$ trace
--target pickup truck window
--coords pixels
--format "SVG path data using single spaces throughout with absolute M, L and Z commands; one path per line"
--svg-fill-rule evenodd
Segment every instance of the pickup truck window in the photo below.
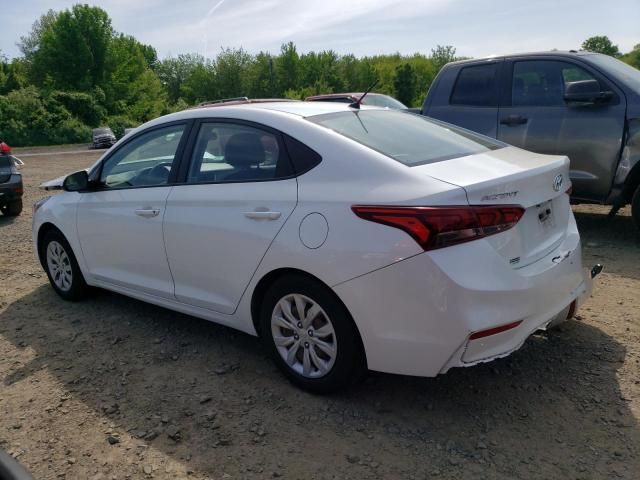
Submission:
M 478 106 L 497 106 L 496 82 L 497 70 L 498 64 L 494 63 L 478 65 L 461 68 L 450 99 L 451 104 L 459 105 Z
M 566 83 L 582 80 L 596 80 L 593 76 L 581 67 L 571 63 L 559 61 L 544 61 L 533 60 L 515 62 L 513 70 L 512 95 L 512 105 L 517 106 L 564 106 L 564 91 Z

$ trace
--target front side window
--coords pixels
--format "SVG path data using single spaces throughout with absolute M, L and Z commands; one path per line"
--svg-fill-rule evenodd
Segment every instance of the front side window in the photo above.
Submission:
M 517 106 L 565 106 L 564 93 L 566 85 L 571 82 L 587 80 L 596 80 L 591 74 L 584 69 L 572 63 L 557 61 L 523 61 L 514 63 L 512 89 L 512 105 Z
M 481 106 L 497 106 L 497 93 L 496 84 L 498 63 L 489 63 L 491 64 L 478 65 L 466 67 L 461 70 L 456 81 L 453 92 L 451 96 L 450 103 L 456 105 Z
M 278 137 L 272 133 L 252 126 L 229 123 L 208 122 L 201 125 L 194 148 L 188 178 L 190 183 L 212 183 L 274 180 L 291 176 L 293 172 L 285 151 L 281 146 Z
M 102 168 L 100 179 L 102 185 L 107 188 L 117 188 L 167 185 L 169 178 L 169 174 L 176 159 L 176 155 L 185 127 L 184 125 L 176 125 L 152 130 L 143 134 L 124 145 L 106 160 Z
M 406 165 L 411 166 L 433 163 L 449 159 L 480 153 L 505 147 L 506 145 L 493 139 L 447 124 L 435 121 L 419 115 L 412 115 L 396 110 L 359 110 L 325 114 L 307 117 L 308 120 L 328 128 Z

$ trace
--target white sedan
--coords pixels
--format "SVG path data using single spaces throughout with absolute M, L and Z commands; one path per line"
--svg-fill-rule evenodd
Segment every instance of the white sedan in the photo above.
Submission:
M 92 285 L 261 336 L 284 374 L 302 388 L 321 393 L 344 387 L 367 370 L 432 377 L 454 367 L 469 366 L 513 353 L 533 332 L 568 319 L 591 291 L 591 275 L 582 268 L 580 239 L 569 203 L 568 158 L 534 154 L 458 128 L 404 112 L 334 103 L 275 102 L 190 109 L 151 121 L 117 143 L 92 168 L 44 185 L 64 191 L 34 205 L 33 237 L 35 249 L 55 291 L 67 300 L 81 299 Z

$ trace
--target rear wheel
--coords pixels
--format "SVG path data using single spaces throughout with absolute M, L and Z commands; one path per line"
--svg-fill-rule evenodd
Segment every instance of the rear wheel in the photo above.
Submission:
M 640 185 L 636 189 L 631 202 L 631 211 L 633 220 L 637 228 L 640 229 Z
M 45 236 L 40 246 L 41 256 L 46 273 L 53 288 L 63 299 L 75 301 L 81 299 L 87 296 L 89 288 L 85 281 L 74 254 L 70 246 L 64 236 L 58 230 L 50 230 Z
M 1 206 L 2 213 L 6 216 L 19 216 L 22 211 L 23 207 L 23 203 L 21 198 L 12 201 L 5 205 Z
M 291 275 L 277 280 L 266 293 L 261 310 L 261 334 L 275 362 L 282 372 L 296 385 L 308 391 L 316 393 L 328 393 L 345 387 L 361 376 L 365 369 L 365 364 L 356 328 L 348 312 L 330 289 L 313 279 L 300 275 Z

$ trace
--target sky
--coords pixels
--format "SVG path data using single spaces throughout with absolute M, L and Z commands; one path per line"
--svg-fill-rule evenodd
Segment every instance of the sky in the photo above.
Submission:
M 76 3 L 87 3 L 104 8 L 112 19 L 114 28 L 156 48 L 160 58 L 183 53 L 198 53 L 212 58 L 224 47 L 243 48 L 250 53 L 265 51 L 277 53 L 284 42 L 293 41 L 300 52 L 328 50 L 360 56 L 399 52 L 403 54 L 423 53 L 428 55 L 436 45 L 454 45 L 458 56 L 478 57 L 511 53 L 553 49 L 577 49 L 587 37 L 606 34 L 624 53 L 640 42 L 640 0 L 487 0 L 213 0 L 0 0 L 0 10 L 3 19 L 0 51 L 11 58 L 21 55 L 16 45 L 21 35 L 29 32 L 34 21 L 48 9 L 62 10 Z

